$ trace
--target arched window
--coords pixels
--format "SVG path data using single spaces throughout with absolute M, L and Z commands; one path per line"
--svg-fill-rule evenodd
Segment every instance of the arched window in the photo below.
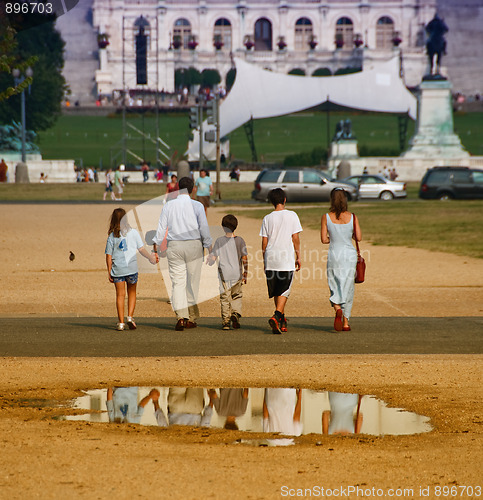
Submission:
M 313 34 L 313 26 L 311 20 L 304 17 L 297 20 L 295 26 L 295 50 L 307 50 L 309 42 L 312 38 Z
M 352 48 L 353 44 L 353 35 L 354 37 L 353 23 L 351 19 L 347 17 L 342 17 L 337 20 L 336 26 L 336 41 L 341 39 L 344 48 L 348 49 Z
M 188 49 L 188 44 L 190 40 L 191 34 L 191 26 L 188 20 L 183 18 L 175 20 L 173 31 L 173 44 L 175 48 L 183 48 Z
M 232 45 L 232 29 L 230 21 L 225 18 L 220 18 L 215 22 L 213 36 L 213 40 L 214 44 L 221 43 L 224 50 L 231 51 Z
M 383 16 L 377 21 L 376 30 L 376 49 L 391 49 L 393 44 L 392 40 L 394 36 L 394 23 L 392 19 L 387 16 Z
M 265 18 L 260 18 L 255 24 L 255 50 L 260 51 L 272 51 L 272 26 L 270 21 Z

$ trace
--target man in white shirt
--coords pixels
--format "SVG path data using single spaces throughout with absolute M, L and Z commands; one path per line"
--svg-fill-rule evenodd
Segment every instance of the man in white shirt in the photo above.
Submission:
M 264 217 L 260 232 L 262 239 L 262 251 L 264 258 L 264 266 L 267 282 L 269 298 L 274 298 L 275 306 L 274 315 L 268 320 L 274 334 L 280 334 L 287 331 L 287 323 L 284 313 L 284 309 L 291 290 L 294 272 L 300 270 L 301 266 L 299 233 L 303 230 L 296 212 L 285 209 L 286 197 L 285 193 L 280 187 L 270 191 L 268 198 L 275 208 L 273 212 Z
M 161 212 L 156 235 L 153 239 L 155 252 L 162 241 L 167 237 L 167 254 L 169 275 L 172 282 L 172 306 L 178 320 L 174 330 L 181 331 L 187 328 L 195 328 L 199 312 L 197 302 L 204 248 L 211 250 L 212 241 L 204 208 L 201 203 L 190 198 L 194 185 L 193 180 L 188 177 L 182 177 L 179 182 L 180 194 L 174 199 L 168 201 Z

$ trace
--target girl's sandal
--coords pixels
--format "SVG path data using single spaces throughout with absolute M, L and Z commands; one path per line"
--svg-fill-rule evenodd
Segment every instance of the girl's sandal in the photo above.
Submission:
M 135 330 L 137 328 L 136 324 L 133 319 L 133 318 L 128 316 L 127 319 L 127 324 L 130 330 Z

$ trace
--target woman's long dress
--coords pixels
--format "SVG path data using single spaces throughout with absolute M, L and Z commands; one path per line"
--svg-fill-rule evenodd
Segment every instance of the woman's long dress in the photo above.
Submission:
M 327 275 L 330 292 L 330 301 L 332 305 L 337 304 L 341 306 L 344 316 L 349 319 L 351 315 L 351 311 L 353 302 L 355 273 L 357 258 L 357 252 L 352 243 L 352 237 L 354 230 L 353 214 L 351 214 L 351 220 L 346 224 L 334 224 L 331 220 L 329 214 L 326 214 L 328 232 L 330 241 L 327 264 Z

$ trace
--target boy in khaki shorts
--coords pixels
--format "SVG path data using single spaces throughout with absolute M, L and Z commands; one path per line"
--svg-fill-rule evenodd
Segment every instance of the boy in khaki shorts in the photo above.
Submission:
M 242 284 L 246 284 L 248 271 L 248 261 L 246 244 L 242 237 L 233 235 L 236 229 L 238 224 L 237 218 L 230 214 L 223 217 L 222 222 L 222 226 L 225 232 L 225 235 L 217 239 L 210 254 L 207 259 L 207 264 L 213 265 L 218 257 L 218 265 L 220 288 L 220 296 L 222 323 L 223 330 L 230 330 L 230 323 L 234 329 L 240 328 L 239 318 L 241 317 L 242 303 Z

